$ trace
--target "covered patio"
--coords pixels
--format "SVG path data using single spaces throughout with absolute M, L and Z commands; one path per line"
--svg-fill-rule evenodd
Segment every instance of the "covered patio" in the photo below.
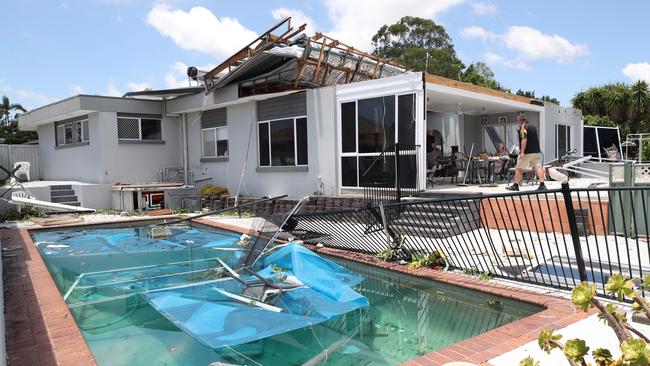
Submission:
M 428 154 L 423 150 L 426 155 L 427 182 L 420 186 L 435 190 L 441 184 L 455 184 L 461 170 L 462 177 L 467 167 L 468 159 L 474 159 L 470 164 L 467 183 L 493 183 L 504 178 L 506 170 L 512 165 L 506 156 L 498 160 L 498 148 L 501 143 L 508 154 L 518 147 L 517 117 L 524 113 L 528 121 L 538 129 L 540 138 L 540 145 L 545 146 L 545 132 L 544 118 L 545 108 L 543 103 L 529 98 L 467 84 L 426 74 L 425 80 L 426 100 L 426 129 L 433 132 L 434 141 L 439 148 Z

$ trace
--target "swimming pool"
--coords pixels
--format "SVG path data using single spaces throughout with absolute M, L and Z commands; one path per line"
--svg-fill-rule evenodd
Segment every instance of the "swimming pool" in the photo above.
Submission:
M 93 294 L 82 297 L 74 292 L 68 295 L 74 302 L 70 309 L 99 365 L 206 365 L 218 361 L 231 364 L 266 365 L 300 365 L 317 359 L 328 348 L 328 358 L 319 360 L 328 365 L 396 364 L 436 350 L 540 311 L 541 307 L 407 276 L 351 262 L 335 259 L 338 263 L 365 278 L 355 289 L 368 298 L 370 305 L 367 309 L 351 312 L 326 322 L 244 344 L 216 350 L 203 346 L 164 317 L 139 296 L 113 297 L 106 301 L 94 301 Z M 162 238 L 153 237 L 147 228 L 126 228 L 94 229 L 90 228 L 35 232 L 32 236 L 62 294 L 66 294 L 82 273 L 106 273 L 119 268 L 191 261 L 190 274 L 184 276 L 184 281 L 202 278 L 205 264 L 217 255 L 227 261 L 240 234 L 195 227 L 174 228 Z M 119 276 L 112 279 L 119 282 Z

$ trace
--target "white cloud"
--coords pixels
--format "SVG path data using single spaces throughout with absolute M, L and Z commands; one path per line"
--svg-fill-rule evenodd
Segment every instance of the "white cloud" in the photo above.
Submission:
M 164 77 L 167 88 L 173 89 L 174 88 L 186 87 L 190 85 L 188 83 L 187 72 L 187 65 L 181 62 L 177 61 L 171 67 L 169 72 Z
M 123 95 L 125 93 L 120 92 L 111 81 L 107 86 L 105 93 L 105 95 L 110 96 L 118 97 Z
M 461 36 L 468 39 L 479 39 L 485 42 L 498 43 L 511 51 L 513 55 L 506 57 L 497 54 L 492 50 L 487 53 L 485 58 L 491 58 L 492 64 L 501 62 L 504 66 L 526 70 L 531 70 L 530 64 L 536 60 L 549 59 L 561 64 L 565 64 L 571 62 L 578 57 L 589 55 L 591 49 L 585 44 L 571 42 L 565 38 L 556 34 L 551 35 L 545 34 L 538 30 L 527 26 L 510 26 L 504 34 L 498 34 L 477 26 L 461 29 Z M 494 57 L 496 54 L 500 58 Z
M 497 64 L 502 64 L 504 61 L 504 57 L 498 54 L 491 51 L 489 51 L 484 54 L 484 59 L 486 63 L 494 65 Z
M 495 33 L 478 26 L 472 26 L 461 29 L 460 33 L 461 37 L 468 39 L 480 39 L 485 42 L 492 41 L 496 40 L 500 36 Z
M 127 82 L 127 87 L 129 90 L 130 91 L 142 91 L 146 89 L 150 89 L 153 87 L 148 83 L 144 82 L 140 83 L 136 82 L 129 82 L 128 84 Z
M 256 33 L 241 25 L 237 19 L 228 17 L 217 18 L 210 10 L 203 7 L 193 7 L 189 11 L 173 10 L 168 6 L 163 4 L 156 4 L 146 16 L 147 23 L 157 29 L 162 35 L 171 38 L 180 48 L 206 53 L 218 59 L 222 59 L 231 55 L 256 38 Z
M 309 36 L 313 35 L 318 27 L 313 19 L 305 14 L 302 10 L 285 8 L 286 7 L 274 9 L 272 11 L 272 17 L 277 20 L 282 20 L 287 17 L 292 17 L 291 22 L 293 27 L 296 28 L 300 26 L 305 23 L 307 24 L 305 31 Z
M 81 86 L 79 85 L 74 85 L 69 88 L 70 92 L 74 95 L 83 94 L 84 92 Z
M 576 57 L 583 56 L 590 54 L 590 49 L 586 44 L 572 43 L 565 38 L 555 34 L 551 35 L 543 34 L 540 30 L 525 26 L 511 26 L 503 36 L 507 47 L 517 52 L 518 56 L 525 60 L 533 61 L 540 59 L 552 59 L 559 63 L 567 63 L 573 61 Z
M 383 24 L 392 24 L 404 16 L 416 14 L 423 18 L 434 18 L 441 13 L 464 2 L 466 0 L 403 0 L 398 3 L 388 1 L 366 0 L 325 0 L 324 4 L 327 9 L 329 18 L 333 24 L 333 29 L 327 34 L 347 44 L 366 51 L 371 48 L 371 38 Z
M 471 4 L 472 10 L 475 14 L 482 15 L 496 14 L 497 13 L 497 9 L 495 4 L 491 2 L 487 1 L 488 2 L 476 2 Z
M 646 62 L 641 62 L 639 63 L 629 63 L 622 69 L 622 73 L 633 81 L 644 80 L 650 83 L 650 63 Z
M 188 81 L 187 72 L 188 65 L 182 62 L 178 61 L 172 65 L 167 73 L 164 78 L 165 79 L 166 87 L 171 89 L 176 88 L 180 88 L 187 87 L 190 85 Z M 208 71 L 216 67 L 216 65 L 210 64 L 200 66 L 196 66 L 199 70 L 204 71 Z

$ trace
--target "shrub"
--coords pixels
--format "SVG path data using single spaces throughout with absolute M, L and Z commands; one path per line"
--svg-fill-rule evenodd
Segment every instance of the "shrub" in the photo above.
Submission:
M 201 188 L 200 192 L 200 196 L 204 198 L 216 197 L 219 198 L 225 195 L 228 195 L 228 189 L 224 187 L 220 186 L 210 185 L 206 185 Z
M 587 115 L 585 116 L 584 117 L 584 124 L 587 126 L 591 126 L 612 127 L 617 127 L 617 126 L 610 118 L 606 116 L 592 115 Z
M 571 302 L 584 311 L 588 311 L 591 307 L 595 307 L 599 313 L 599 318 L 605 321 L 615 333 L 619 341 L 622 357 L 615 361 L 610 350 L 602 348 L 594 349 L 591 354 L 597 366 L 645 366 L 650 364 L 650 348 L 648 336 L 633 328 L 627 321 L 626 314 L 613 303 L 603 304 L 596 297 L 596 285 L 584 282 L 574 288 L 571 295 Z M 650 275 L 640 279 L 629 279 L 618 273 L 610 278 L 605 287 L 606 293 L 619 301 L 632 300 L 632 310 L 637 313 L 642 313 L 650 320 L 650 302 L 639 294 L 637 290 L 647 291 L 650 287 Z M 540 333 L 538 339 L 539 348 L 548 353 L 555 349 L 559 349 L 564 353 L 565 357 L 572 366 L 587 365 L 585 358 L 588 354 L 590 349 L 584 340 L 578 339 L 571 339 L 562 344 L 561 340 L 562 336 L 554 333 L 549 329 L 543 329 Z M 524 366 L 535 365 L 535 361 L 530 357 L 521 361 L 520 365 Z
M 439 251 L 435 251 L 429 254 L 417 256 L 413 256 L 411 261 L 407 265 L 407 269 L 430 268 L 438 268 L 446 266 L 446 262 L 444 256 Z
M 28 220 L 33 217 L 43 217 L 47 215 L 42 211 L 36 207 L 30 204 L 26 204 L 19 213 L 15 208 L 7 211 L 4 215 L 0 216 L 0 222 L 9 221 L 23 221 Z

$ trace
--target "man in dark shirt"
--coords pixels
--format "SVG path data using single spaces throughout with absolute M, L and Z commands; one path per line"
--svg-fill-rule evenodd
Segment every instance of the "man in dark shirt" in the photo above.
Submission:
M 543 191 L 547 189 L 544 182 L 544 172 L 541 166 L 541 152 L 538 133 L 535 126 L 528 124 L 526 118 L 521 115 L 518 119 L 520 128 L 518 133 L 519 137 L 520 152 L 515 169 L 514 184 L 505 188 L 512 191 L 519 191 L 519 187 L 522 177 L 522 169 L 534 168 L 540 182 L 538 190 Z

